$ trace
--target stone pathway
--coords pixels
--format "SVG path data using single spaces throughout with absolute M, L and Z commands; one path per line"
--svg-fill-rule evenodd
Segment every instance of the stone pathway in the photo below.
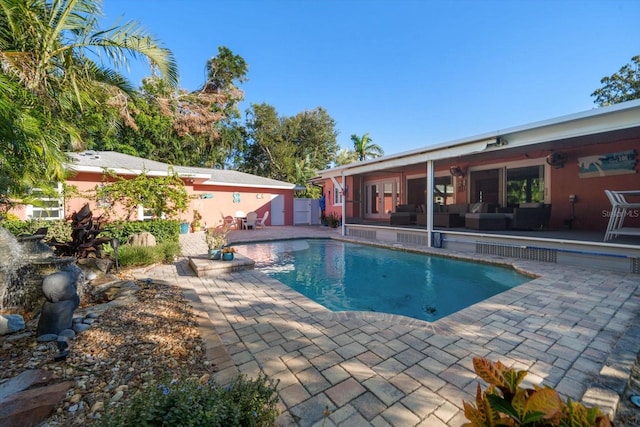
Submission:
M 544 384 L 556 388 L 563 396 L 599 407 L 606 413 L 613 414 L 623 392 L 636 357 L 640 350 L 640 330 L 638 276 L 586 270 L 530 261 L 506 260 L 520 270 L 535 274 L 538 278 L 433 323 L 379 313 L 349 312 L 334 313 L 256 270 L 227 273 L 214 278 L 197 278 L 185 258 L 172 265 L 162 265 L 137 273 L 138 278 L 150 277 L 169 281 L 182 287 L 201 316 L 209 357 L 221 368 L 216 380 L 223 383 L 239 372 L 254 377 L 261 372 L 278 381 L 283 413 L 279 420 L 282 425 L 319 426 L 459 426 L 465 423 L 462 400 L 473 401 L 478 381 L 472 369 L 472 357 L 481 356 L 530 372 L 526 380 L 530 384 Z M 337 230 L 320 227 L 297 226 L 235 231 L 229 237 L 233 243 L 288 237 L 339 237 Z M 180 235 L 184 256 L 205 254 L 206 246 L 200 233 Z M 475 256 L 481 261 L 506 262 L 499 257 Z M 437 253 L 455 256 L 461 255 L 439 249 Z

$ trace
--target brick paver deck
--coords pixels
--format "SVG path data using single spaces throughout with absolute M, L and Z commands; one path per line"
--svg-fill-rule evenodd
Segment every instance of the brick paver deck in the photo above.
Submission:
M 553 386 L 564 396 L 597 406 L 612 415 L 629 378 L 631 368 L 640 350 L 639 276 L 587 270 L 545 263 L 474 256 L 485 261 L 511 263 L 519 269 L 537 275 L 534 280 L 432 323 L 380 313 L 348 312 L 334 313 L 257 270 L 224 273 L 216 277 L 196 277 L 185 257 L 207 253 L 201 233 L 180 236 L 184 259 L 137 273 L 139 277 L 150 277 L 180 285 L 192 300 L 201 320 L 209 359 L 220 368 L 216 380 L 224 384 L 240 372 L 253 377 L 262 372 L 279 381 L 282 414 L 279 425 L 321 426 L 459 426 L 465 423 L 462 400 L 473 401 L 478 380 L 472 370 L 472 357 L 481 355 L 530 372 L 526 381 Z M 337 230 L 320 227 L 297 226 L 235 231 L 229 236 L 232 242 L 298 237 L 339 237 Z M 460 256 L 438 248 L 437 253 Z

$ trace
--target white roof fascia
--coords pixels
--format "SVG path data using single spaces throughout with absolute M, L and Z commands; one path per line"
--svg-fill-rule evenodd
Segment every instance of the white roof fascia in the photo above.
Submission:
M 491 138 L 464 144 L 456 145 L 447 144 L 447 147 L 435 146 L 416 150 L 395 155 L 378 158 L 371 161 L 364 162 L 347 165 L 332 169 L 319 172 L 322 176 L 331 177 L 346 175 L 351 175 L 377 171 L 381 169 L 381 167 L 388 168 L 403 166 L 410 164 L 421 163 L 431 160 L 435 160 L 475 153 L 485 150 L 489 143 L 495 143 L 496 135 Z
M 343 171 L 349 174 L 361 173 L 410 164 L 420 163 L 424 161 L 451 158 L 487 149 L 493 151 L 501 150 L 544 142 L 617 130 L 638 126 L 640 122 L 640 100 L 634 100 L 610 106 L 597 108 L 584 112 L 568 115 L 484 134 L 478 136 L 461 139 L 357 163 L 337 167 L 318 172 L 322 177 L 341 176 Z M 507 141 L 507 145 L 486 148 L 493 143 L 497 137 L 504 137 Z M 479 144 L 467 152 L 460 148 L 473 143 Z M 484 141 L 485 147 L 481 148 Z
M 74 165 L 72 164 L 67 167 L 72 170 L 78 172 L 98 173 L 102 173 L 106 170 L 112 171 L 118 175 L 139 175 L 144 172 L 147 176 L 166 176 L 170 173 L 168 171 L 154 170 L 145 170 L 118 168 L 106 167 L 88 166 Z M 207 179 L 211 176 L 207 174 L 185 172 L 177 172 L 178 176 L 182 178 L 190 178 Z
M 500 133 L 508 142 L 508 146 L 499 148 L 505 149 L 511 147 L 520 147 L 539 143 L 578 137 L 591 135 L 597 133 L 610 132 L 640 126 L 640 102 L 637 102 L 634 108 L 618 109 L 614 111 L 609 111 L 603 114 L 584 116 L 583 117 L 577 116 L 571 121 L 556 121 L 540 122 L 541 126 L 534 128 L 529 128 L 506 130 Z
M 232 187 L 258 188 L 279 189 L 291 189 L 296 190 L 297 186 L 293 184 L 287 185 L 288 186 L 282 185 L 282 186 L 266 184 L 267 185 L 259 184 L 233 183 L 227 182 L 213 181 L 208 180 L 200 184 L 203 185 L 212 185 Z M 306 187 L 301 187 L 302 190 Z

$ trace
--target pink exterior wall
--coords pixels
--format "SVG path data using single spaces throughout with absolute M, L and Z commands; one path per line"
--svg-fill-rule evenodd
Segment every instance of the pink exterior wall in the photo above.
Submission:
M 201 225 L 212 226 L 221 225 L 222 217 L 228 215 L 235 216 L 237 211 L 249 212 L 254 210 L 261 218 L 268 210 L 270 215 L 265 224 L 270 225 L 274 213 L 271 208 L 271 198 L 280 195 L 284 197 L 284 210 L 282 214 L 284 218 L 284 225 L 293 225 L 293 189 L 280 189 L 220 186 L 213 186 L 189 183 L 185 181 L 185 188 L 189 195 L 193 197 L 190 201 L 188 210 L 179 215 L 179 219 L 190 223 L 193 219 L 193 211 L 197 210 L 202 216 Z M 80 209 L 88 201 L 91 209 L 95 216 L 107 213 L 111 219 L 124 219 L 126 212 L 119 206 L 109 207 L 107 211 L 97 206 L 94 198 L 89 196 L 74 198 L 65 202 L 65 218 Z M 92 193 L 96 186 L 102 182 L 102 175 L 98 174 L 82 172 L 77 174 L 67 181 L 68 185 L 76 186 L 81 193 Z M 11 212 L 22 219 L 26 219 L 25 210 L 20 208 Z M 137 213 L 133 212 L 130 219 L 137 220 Z M 234 193 L 240 196 L 235 198 L 238 202 L 234 202 Z

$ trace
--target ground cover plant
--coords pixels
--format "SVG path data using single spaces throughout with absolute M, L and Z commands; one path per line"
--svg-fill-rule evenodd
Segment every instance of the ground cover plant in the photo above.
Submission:
M 242 426 L 273 426 L 278 415 L 277 405 L 278 397 L 276 390 L 277 384 L 263 376 L 252 381 L 240 375 L 230 384 L 225 386 L 219 385 L 209 380 L 209 376 L 205 375 L 199 379 L 191 377 L 184 379 L 174 379 L 167 377 L 161 382 L 152 381 L 129 401 L 121 406 L 114 406 L 95 424 L 102 427 L 147 426 L 223 426 L 227 427 Z

